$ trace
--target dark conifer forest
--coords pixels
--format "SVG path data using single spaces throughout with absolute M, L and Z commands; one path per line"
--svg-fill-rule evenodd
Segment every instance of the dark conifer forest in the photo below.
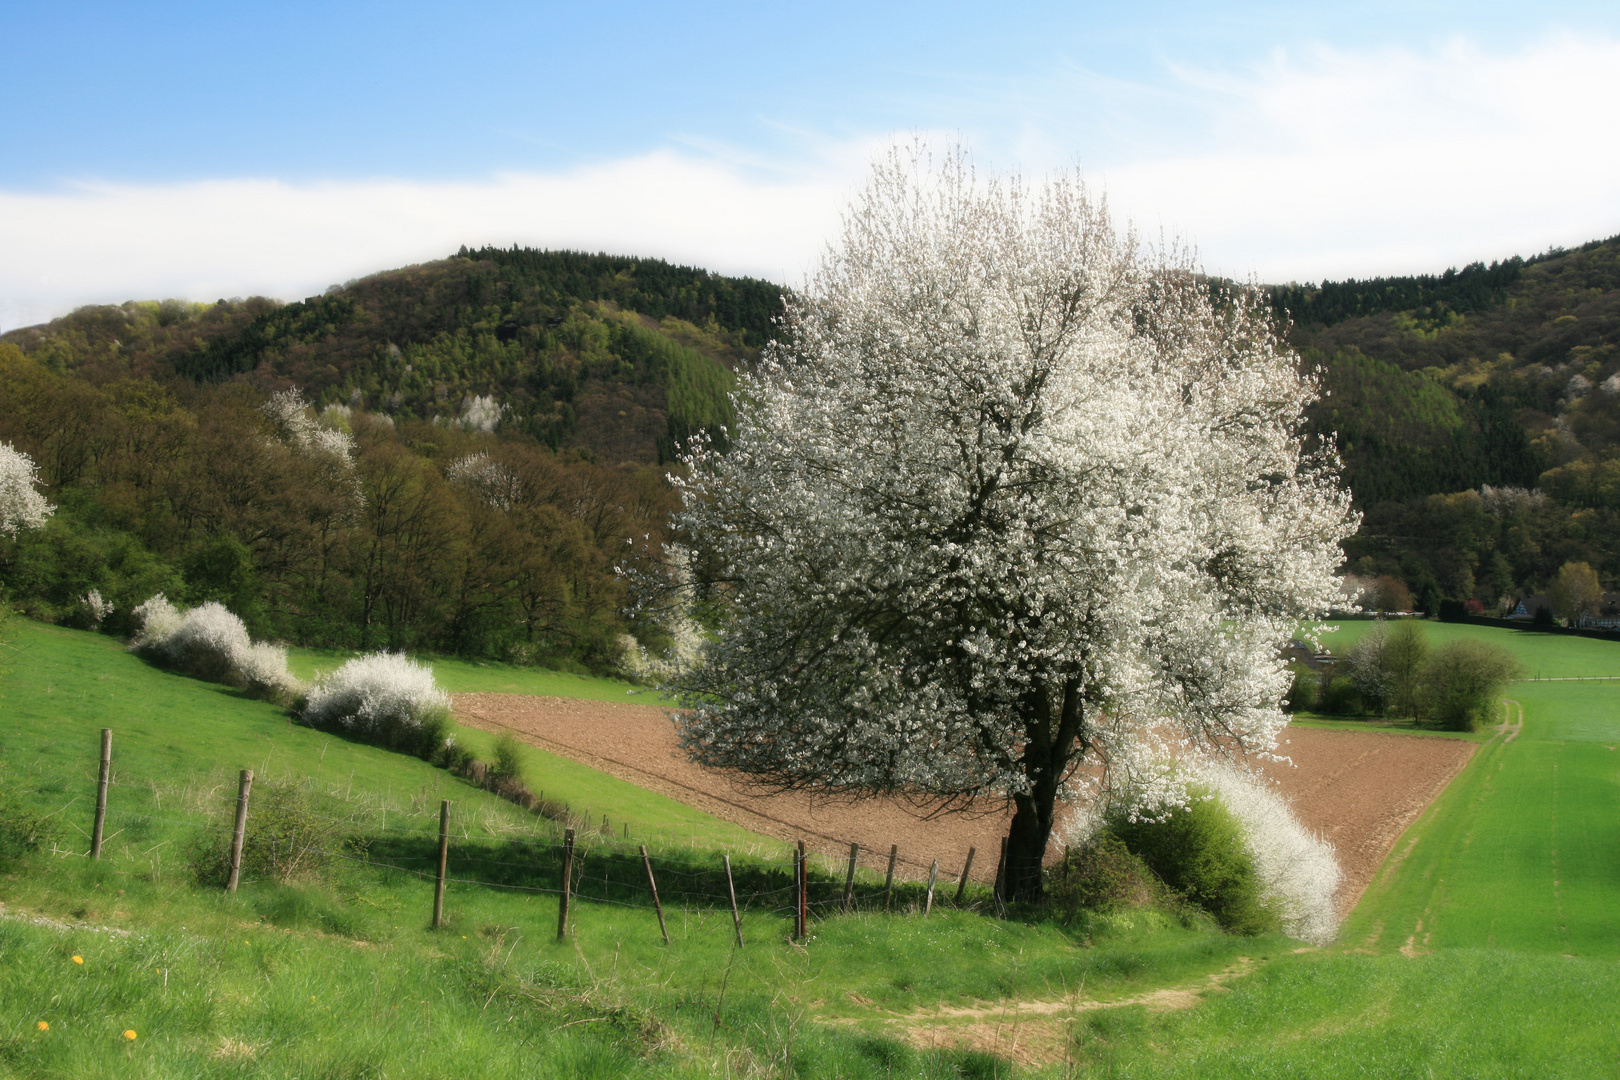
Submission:
M 219 599 L 243 617 L 256 637 L 343 648 L 389 647 L 605 671 L 619 665 L 627 635 L 656 646 L 658 631 L 626 614 L 625 565 L 659 557 L 675 498 L 668 480 L 679 444 L 700 432 L 724 444 L 736 369 L 751 363 L 772 334 L 780 287 L 647 259 L 488 247 L 365 278 L 289 304 L 263 298 L 149 302 L 93 307 L 0 337 L 0 439 L 33 457 L 57 511 L 44 528 L 0 540 L 0 587 L 31 616 L 69 623 L 91 619 L 83 599 L 93 589 L 114 607 L 103 628 L 126 630 L 132 607 L 158 591 L 183 604 Z M 1421 608 L 1473 600 L 1489 612 L 1519 591 L 1543 589 L 1566 561 L 1589 561 L 1609 589 L 1620 583 L 1620 239 L 1424 276 L 1273 287 L 1279 322 L 1324 391 L 1309 417 L 1311 437 L 1335 436 L 1365 525 L 1346 545 L 1350 572 L 1403 581 Z

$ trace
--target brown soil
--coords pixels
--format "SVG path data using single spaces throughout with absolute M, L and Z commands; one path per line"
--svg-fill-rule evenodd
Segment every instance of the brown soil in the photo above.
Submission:
M 1384 732 L 1296 728 L 1285 728 L 1276 753 L 1290 759 L 1291 764 L 1268 763 L 1263 770 L 1272 776 L 1302 822 L 1333 845 L 1345 878 L 1340 894 L 1340 914 L 1349 913 L 1402 832 L 1436 798 L 1470 758 L 1478 744 L 1465 740 Z
M 508 694 L 454 694 L 452 707 L 459 722 L 489 731 L 509 730 L 527 742 L 693 806 L 761 834 L 790 842 L 801 839 L 830 859 L 846 858 L 849 842 L 861 845 L 863 866 L 882 871 L 891 844 L 899 845 L 901 874 L 922 877 L 937 857 L 942 881 L 958 878 L 969 849 L 976 848 L 971 877 L 986 883 L 992 879 L 1010 811 L 998 808 L 977 814 L 928 817 L 926 811 L 893 797 L 838 802 L 801 793 L 765 794 L 734 775 L 694 765 L 681 753 L 667 710 L 654 706 Z M 1474 742 L 1406 734 L 1287 728 L 1277 752 L 1292 762 L 1265 766 L 1304 823 L 1335 846 L 1346 880 L 1340 899 L 1344 912 L 1352 907 L 1401 832 L 1438 795 L 1472 755 Z

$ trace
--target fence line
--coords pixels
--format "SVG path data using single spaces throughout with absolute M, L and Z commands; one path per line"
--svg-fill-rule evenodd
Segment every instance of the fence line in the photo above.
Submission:
M 633 858 L 603 817 L 602 831 L 566 829 L 561 843 L 487 831 L 480 834 L 453 819 L 449 800 L 440 800 L 436 837 L 428 810 L 407 812 L 374 805 L 339 818 L 305 806 L 296 811 L 304 820 L 364 832 L 364 842 L 311 842 L 321 856 L 432 882 L 431 926 L 443 925 L 446 888 L 453 885 L 559 897 L 559 939 L 567 933 L 569 898 L 635 910 L 653 909 L 664 941 L 669 941 L 661 897 L 731 911 L 737 948 L 743 948 L 743 911 L 793 917 L 795 938 L 805 937 L 812 914 L 891 907 L 899 845 L 892 845 L 882 889 L 857 888 L 858 845 L 850 844 L 843 880 L 812 881 L 809 875 L 810 854 L 803 839 L 778 863 L 749 868 L 754 879 L 787 880 L 784 886 L 738 891 L 730 853 L 722 853 L 716 868 L 687 868 L 638 848 L 645 885 L 626 875 L 616 880 L 612 871 Z M 234 893 L 242 876 L 244 852 L 254 846 L 253 824 L 266 810 L 252 803 L 253 770 L 241 769 L 234 798 L 219 784 L 201 787 L 133 781 L 115 775 L 111 760 L 112 729 L 103 729 L 91 849 L 87 856 L 52 846 L 55 854 L 99 859 L 104 843 L 126 830 L 103 833 L 109 811 L 123 823 L 142 821 L 171 825 L 229 838 L 226 891 Z M 166 813 L 120 808 L 108 789 L 139 790 L 150 795 L 157 811 L 167 795 L 181 806 Z M 500 866 L 530 875 L 530 881 L 489 881 L 461 869 Z M 940 860 L 931 861 L 927 897 L 918 904 L 925 915 L 932 909 Z M 554 855 L 563 863 L 557 888 L 532 881 L 533 876 L 545 876 Z M 535 856 L 521 861 L 496 857 L 482 848 L 517 847 Z M 962 866 L 955 901 L 960 907 L 975 854 L 971 847 Z M 386 848 L 392 843 L 421 843 L 424 855 Z M 388 822 L 388 817 L 421 820 L 423 828 Z M 63 814 L 83 798 L 75 795 L 51 814 Z M 372 855 L 380 834 L 387 857 Z M 296 836 L 286 840 L 289 854 L 298 848 Z M 226 810 L 235 810 L 229 827 L 222 822 Z M 453 862 L 460 876 L 449 873 Z

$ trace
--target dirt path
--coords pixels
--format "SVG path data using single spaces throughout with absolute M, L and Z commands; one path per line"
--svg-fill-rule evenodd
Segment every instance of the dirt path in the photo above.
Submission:
M 994 876 L 999 848 L 1010 814 L 1004 809 L 973 816 L 953 815 L 932 819 L 902 800 L 828 801 L 800 793 L 762 795 L 738 777 L 692 764 L 680 751 L 667 711 L 654 706 L 508 694 L 454 694 L 453 706 L 458 722 L 489 731 L 509 730 L 527 742 L 693 806 L 754 831 L 789 842 L 803 838 L 828 858 L 841 859 L 852 841 L 861 845 L 863 866 L 883 870 L 890 844 L 899 844 L 901 868 L 912 877 L 925 876 L 931 859 L 940 859 L 942 877 L 958 877 L 969 847 L 977 848 L 972 878 L 988 883 Z M 1289 727 L 1277 752 L 1293 762 L 1265 767 L 1302 821 L 1335 845 L 1346 879 L 1340 909 L 1349 911 L 1400 834 L 1466 764 L 1476 745 L 1468 741 L 1408 735 Z
M 1065 1060 L 1071 1053 L 1074 1036 L 1072 1026 L 1089 1012 L 1140 1005 L 1152 1013 L 1189 1008 L 1233 979 L 1248 973 L 1253 965 L 1249 958 L 1241 956 L 1233 966 L 1192 982 L 1107 1001 L 1085 998 L 1078 991 L 1071 997 L 1057 1001 L 1012 999 L 968 1006 L 943 1006 L 899 1014 L 873 1007 L 867 1016 L 832 1018 L 827 1023 L 852 1026 L 877 1020 L 886 1034 L 898 1036 L 919 1049 L 964 1049 L 997 1055 L 1033 1069 Z M 865 999 L 851 993 L 850 1000 L 857 1005 L 872 1005 Z

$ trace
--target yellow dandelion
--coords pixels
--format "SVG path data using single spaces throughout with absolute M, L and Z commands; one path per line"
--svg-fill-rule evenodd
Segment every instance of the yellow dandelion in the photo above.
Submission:
M 49 1031 L 49 1023 L 43 1020 L 37 1022 L 38 1031 Z
M 128 1029 L 123 1032 L 123 1037 L 127 1040 L 134 1041 L 137 1037 L 137 1033 L 132 1029 Z
M 75 955 L 70 959 L 76 964 L 82 965 L 84 962 L 83 957 L 79 955 Z

